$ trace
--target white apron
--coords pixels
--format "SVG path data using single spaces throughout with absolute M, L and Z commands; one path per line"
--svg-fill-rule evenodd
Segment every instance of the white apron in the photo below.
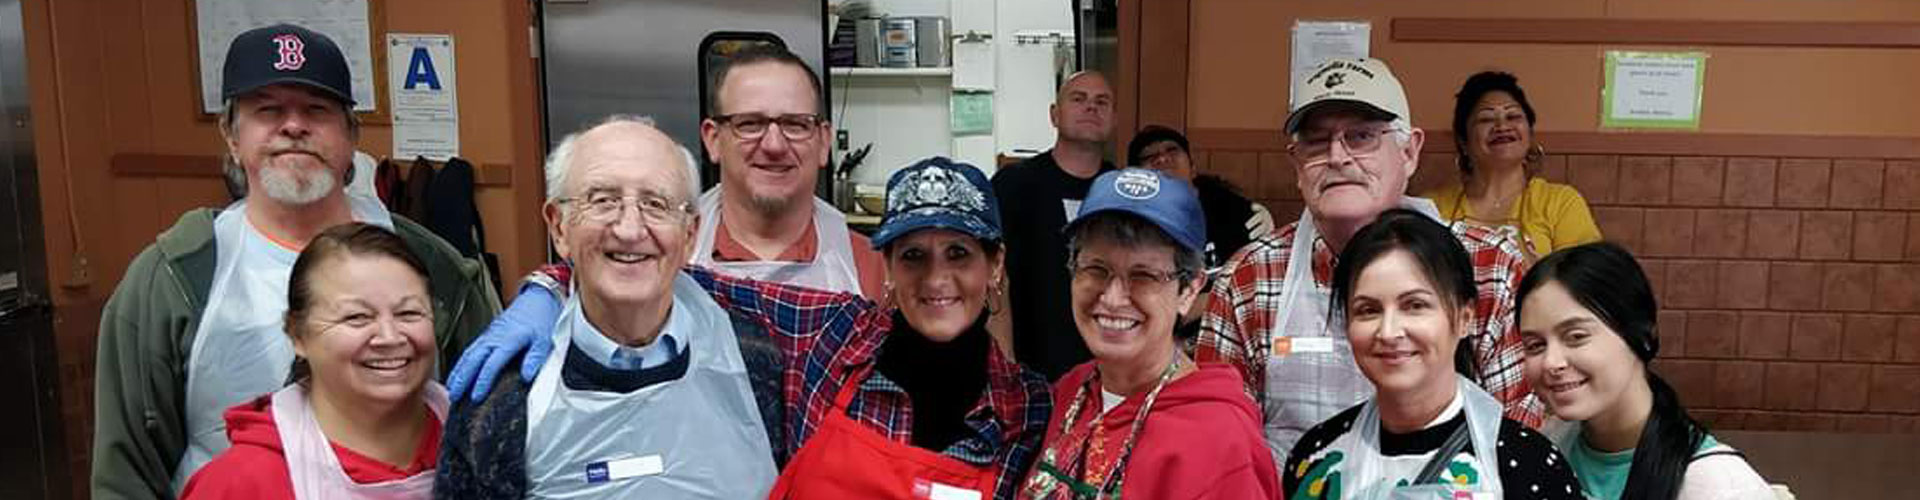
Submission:
M 206 306 L 188 354 L 184 421 L 188 446 L 173 476 L 174 494 L 179 494 L 193 473 L 229 446 L 223 414 L 228 408 L 284 387 L 295 354 L 283 328 L 288 282 L 297 253 L 274 244 L 251 226 L 246 217 L 246 199 L 230 205 L 216 216 L 213 226 L 216 249 L 216 266 Z M 349 194 L 347 198 L 354 220 L 392 229 L 391 214 L 376 200 Z
M 630 393 L 575 391 L 560 381 L 577 315 L 583 314 L 576 293 L 571 295 L 553 333 L 554 350 L 561 357 L 544 365 L 534 381 L 527 400 L 526 464 L 530 498 L 695 498 L 728 499 L 764 498 L 777 478 L 770 447 L 728 317 L 692 279 L 682 274 L 675 277 L 672 314 L 692 315 L 685 331 L 672 332 L 685 341 L 690 364 L 683 378 L 652 385 Z
M 1380 465 L 1386 461 L 1380 450 L 1380 421 L 1376 401 L 1367 401 L 1356 418 L 1354 430 L 1342 435 L 1325 449 L 1346 452 L 1348 457 L 1336 468 L 1347 498 L 1359 500 L 1477 500 L 1502 498 L 1502 489 L 1497 460 L 1498 433 L 1503 417 L 1503 405 L 1466 378 L 1455 374 L 1457 397 L 1464 398 L 1463 409 L 1473 452 L 1473 469 L 1479 473 L 1477 485 L 1463 488 L 1446 483 L 1403 486 L 1394 486 L 1403 478 L 1389 477 Z M 1439 459 L 1451 461 L 1453 456 Z
M 1312 275 L 1314 243 L 1320 236 L 1309 211 L 1303 211 L 1298 219 L 1282 290 L 1280 305 L 1271 324 L 1277 326 L 1270 343 L 1272 351 L 1265 361 L 1266 396 L 1262 402 L 1267 443 L 1277 463 L 1283 463 L 1292 447 L 1307 430 L 1372 395 L 1374 388 L 1356 366 L 1344 324 L 1328 324 L 1331 297 L 1329 288 L 1317 284 Z M 1406 196 L 1400 206 L 1418 211 L 1438 220 L 1437 209 L 1430 200 Z
M 308 400 L 306 388 L 299 384 L 293 384 L 275 393 L 272 399 L 272 415 L 282 444 L 295 498 L 304 500 L 323 499 L 384 500 L 431 499 L 435 475 L 435 469 L 428 469 L 403 479 L 367 484 L 356 483 L 348 476 L 314 416 Z M 436 421 L 445 424 L 449 403 L 446 391 L 440 384 L 429 381 L 423 389 L 426 401 Z
M 810 198 L 814 208 L 813 223 L 818 241 L 816 256 L 813 262 L 754 261 L 748 262 L 719 262 L 712 258 L 719 218 L 720 188 L 715 186 L 698 198 L 696 205 L 701 221 L 697 232 L 692 264 L 711 269 L 721 274 L 800 286 L 833 292 L 862 293 L 845 216 L 830 205 L 816 198 Z

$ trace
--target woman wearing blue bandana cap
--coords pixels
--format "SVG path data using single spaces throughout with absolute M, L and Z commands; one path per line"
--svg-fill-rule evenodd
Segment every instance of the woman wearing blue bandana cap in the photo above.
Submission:
M 1151 169 L 1128 168 L 1096 177 L 1085 203 L 1068 227 L 1072 312 L 1078 332 L 1095 359 L 1068 372 L 1054 388 L 1055 404 L 1040 460 L 1024 485 L 1020 497 L 1043 499 L 1281 498 L 1278 475 L 1261 433 L 1261 417 L 1234 368 L 1221 363 L 1197 364 L 1183 352 L 1173 334 L 1178 315 L 1195 302 L 1202 280 L 1205 221 L 1192 185 Z
M 889 181 L 884 219 L 871 241 L 884 254 L 888 277 L 886 298 L 878 305 L 851 294 L 829 294 L 790 286 L 711 275 L 700 278 L 724 306 L 766 319 L 769 329 L 780 334 L 815 337 L 813 347 L 797 353 L 796 360 L 827 360 L 824 366 L 788 364 L 789 414 L 796 418 L 788 441 L 794 452 L 769 498 L 1012 498 L 1040 443 L 1051 401 L 1044 377 L 1012 361 L 1009 349 L 986 331 L 991 295 L 997 295 L 1003 257 L 997 203 L 987 178 L 972 166 L 934 157 L 897 171 Z

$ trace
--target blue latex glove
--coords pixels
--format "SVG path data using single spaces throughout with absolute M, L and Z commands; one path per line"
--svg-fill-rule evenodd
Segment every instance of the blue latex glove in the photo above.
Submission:
M 551 333 L 562 310 L 562 304 L 558 297 L 543 287 L 530 283 L 522 287 L 519 294 L 509 307 L 494 318 L 482 335 L 466 348 L 448 378 L 449 399 L 458 401 L 465 394 L 471 402 L 481 402 L 489 392 L 500 371 L 524 349 L 525 355 L 521 369 L 522 380 L 529 382 L 533 380 L 553 349 Z

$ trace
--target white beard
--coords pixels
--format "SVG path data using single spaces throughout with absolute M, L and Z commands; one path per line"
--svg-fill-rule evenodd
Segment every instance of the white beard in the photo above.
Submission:
M 305 205 L 313 203 L 340 189 L 337 178 L 330 172 L 323 169 L 317 170 L 283 166 L 269 165 L 260 170 L 259 177 L 263 195 L 273 200 L 290 205 Z

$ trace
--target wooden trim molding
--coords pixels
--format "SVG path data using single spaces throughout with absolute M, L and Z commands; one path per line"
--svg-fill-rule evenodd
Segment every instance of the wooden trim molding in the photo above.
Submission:
M 222 169 L 221 159 L 217 156 L 135 153 L 116 153 L 110 159 L 110 173 L 117 177 L 155 177 L 220 178 Z M 475 164 L 476 185 L 491 187 L 508 187 L 512 185 L 510 166 L 502 164 Z
M 1646 132 L 1540 132 L 1539 139 L 1551 154 L 1614 154 L 1664 156 L 1739 156 L 1850 159 L 1920 159 L 1920 137 L 1885 137 Z M 1283 151 L 1288 141 L 1278 129 L 1195 128 L 1188 131 L 1188 138 L 1196 151 L 1219 150 Z M 1452 153 L 1456 151 L 1450 131 L 1427 131 L 1424 153 Z
M 1398 18 L 1391 21 L 1391 39 L 1398 42 L 1587 44 L 1652 45 L 1784 46 L 1838 48 L 1920 48 L 1920 22 L 1840 22 L 1589 19 Z

